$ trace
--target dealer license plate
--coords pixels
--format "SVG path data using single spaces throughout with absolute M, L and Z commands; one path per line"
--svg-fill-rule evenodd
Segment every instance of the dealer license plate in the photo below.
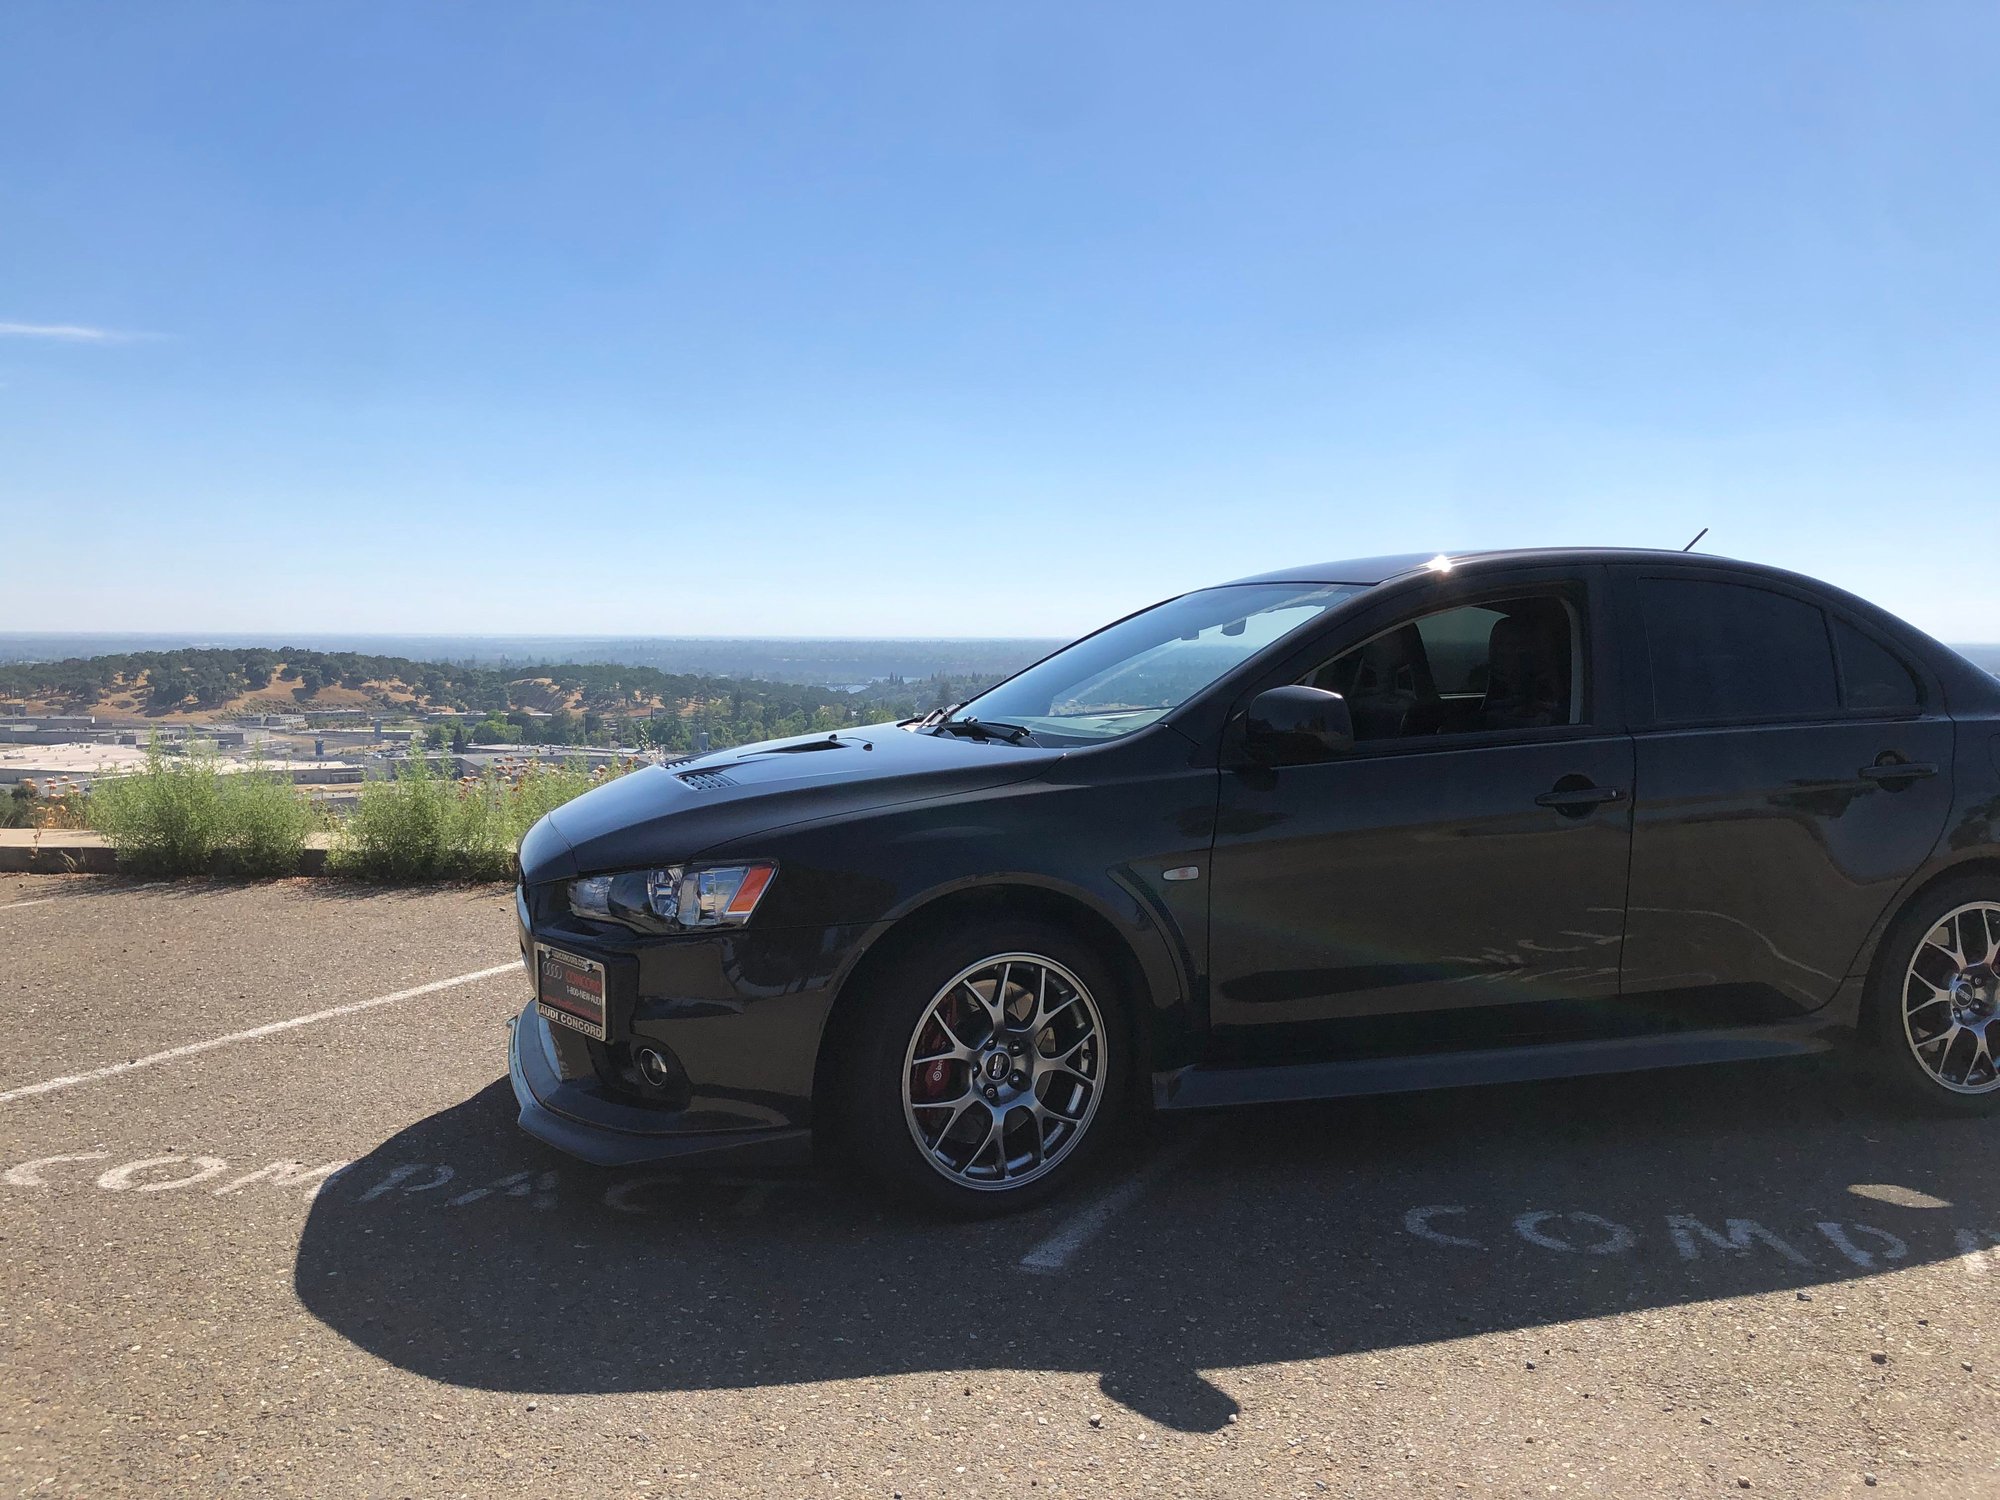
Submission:
M 598 1040 L 606 1039 L 606 970 L 600 962 L 536 943 L 537 998 L 540 1015 L 551 1021 Z

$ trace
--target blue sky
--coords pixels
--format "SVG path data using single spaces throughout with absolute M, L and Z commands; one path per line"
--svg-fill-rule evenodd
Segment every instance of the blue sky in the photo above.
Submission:
M 1315 557 L 1481 545 L 1685 542 L 1819 573 L 1953 640 L 2000 640 L 1991 554 L 2000 479 L 2000 9 L 1926 4 L 1357 5 L 54 4 L 0 8 L 0 538 L 0 629 L 408 630 L 722 634 L 1059 635 L 1186 587 Z

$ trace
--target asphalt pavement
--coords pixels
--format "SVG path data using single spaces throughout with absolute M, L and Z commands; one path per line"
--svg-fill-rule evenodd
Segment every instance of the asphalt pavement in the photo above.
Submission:
M 504 891 L 369 892 L 330 882 L 140 885 L 105 878 L 0 876 L 0 1253 L 0 1491 L 14 1494 L 997 1496 L 2000 1494 L 2000 1123 L 1911 1118 L 1818 1059 L 1167 1120 L 1130 1143 L 1084 1189 L 1032 1215 L 976 1226 L 889 1211 L 820 1176 L 590 1169 L 521 1135 L 505 1081 L 506 1025 L 525 997 Z

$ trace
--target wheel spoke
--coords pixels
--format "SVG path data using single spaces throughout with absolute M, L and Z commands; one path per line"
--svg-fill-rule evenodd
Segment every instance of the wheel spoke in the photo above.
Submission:
M 1921 1049 L 1943 1045 L 1938 1055 L 1939 1062 L 1949 1052 L 1951 1043 L 1954 1042 L 1963 1028 L 1954 1021 L 1948 1028 L 1914 1044 Z
M 1082 1110 L 1075 1114 L 1068 1113 L 1046 1098 L 1038 1100 L 1038 1108 L 1049 1117 L 1068 1125 L 1075 1125 L 1082 1117 Z M 1086 1098 L 1083 1108 L 1087 1110 L 1089 1102 Z
M 1925 939 L 1925 946 L 1935 949 L 1951 961 L 1955 969 L 1962 969 L 1965 965 L 1964 954 L 1955 946 L 1957 939 L 1957 933 L 1951 930 L 1951 924 L 1941 924 Z M 1952 945 L 1939 941 L 1939 934 L 1949 931 L 1952 939 Z
M 1952 1054 L 1958 1049 L 1959 1040 L 1966 1034 L 1966 1029 L 1961 1025 L 1954 1023 L 1946 1035 L 1943 1046 L 1938 1053 L 1936 1065 L 1940 1078 L 1949 1078 Z M 1955 1081 L 1961 1084 L 1965 1083 L 1965 1076 L 1963 1071 Z
M 1075 1122 L 1053 1111 L 1038 1099 L 1030 1108 L 1034 1126 L 1038 1161 L 1046 1161 L 1048 1154 L 1048 1136 L 1051 1123 L 1059 1128 L 1071 1125 Z
M 1978 908 L 1969 908 L 1958 913 L 1952 923 L 1952 934 L 1960 967 L 1964 968 L 1975 962 L 1983 961 L 1983 954 L 1977 959 L 1970 957 L 1985 946 L 1985 927 L 1983 914 Z M 1977 942 L 1967 941 L 1976 932 Z
M 1091 1076 L 1066 1065 L 1059 1065 L 1044 1072 L 1043 1076 L 1057 1080 L 1071 1080 L 1094 1088 L 1097 1080 Z
M 1071 1059 L 1095 1041 L 1094 1031 L 1085 1034 L 1062 1052 L 1051 1057 L 1045 1057 L 1043 1062 L 1067 1069 Z
M 944 1027 L 944 1033 L 965 1049 L 969 1057 L 972 1049 L 986 1039 L 967 1035 L 946 1018 L 946 1007 L 941 1001 L 936 1010 L 939 1025 Z M 978 1007 L 978 1014 L 986 1017 L 986 1024 L 992 1027 L 992 1012 L 986 1011 L 986 1000 L 969 984 L 963 987 Z
M 971 1106 L 978 1102 L 977 1097 L 969 1091 L 953 1099 L 920 1106 L 918 1108 L 950 1108 L 950 1113 L 944 1124 L 930 1140 L 930 1148 L 935 1152 L 941 1149 L 945 1140 Z
M 966 1161 L 967 1170 L 975 1168 L 988 1149 L 998 1143 L 1001 1133 L 1001 1115 L 987 1106 L 988 1128 L 979 1146 Z M 998 1166 L 1000 1177 L 1006 1176 L 1004 1148 L 998 1152 Z
M 963 983 L 962 987 L 980 1007 L 989 1027 L 989 1036 L 1001 1029 L 1002 1022 L 1000 1007 L 998 1003 L 998 988 L 996 984 L 995 997 L 990 999 L 978 991 L 969 980 Z

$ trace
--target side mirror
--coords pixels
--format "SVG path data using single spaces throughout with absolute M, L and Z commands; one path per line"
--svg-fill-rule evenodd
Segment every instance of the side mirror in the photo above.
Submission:
M 1355 740 L 1351 713 L 1341 694 L 1301 685 L 1273 687 L 1257 695 L 1248 710 L 1245 732 L 1246 749 L 1256 759 L 1267 764 L 1284 764 L 1314 761 L 1351 749 Z

